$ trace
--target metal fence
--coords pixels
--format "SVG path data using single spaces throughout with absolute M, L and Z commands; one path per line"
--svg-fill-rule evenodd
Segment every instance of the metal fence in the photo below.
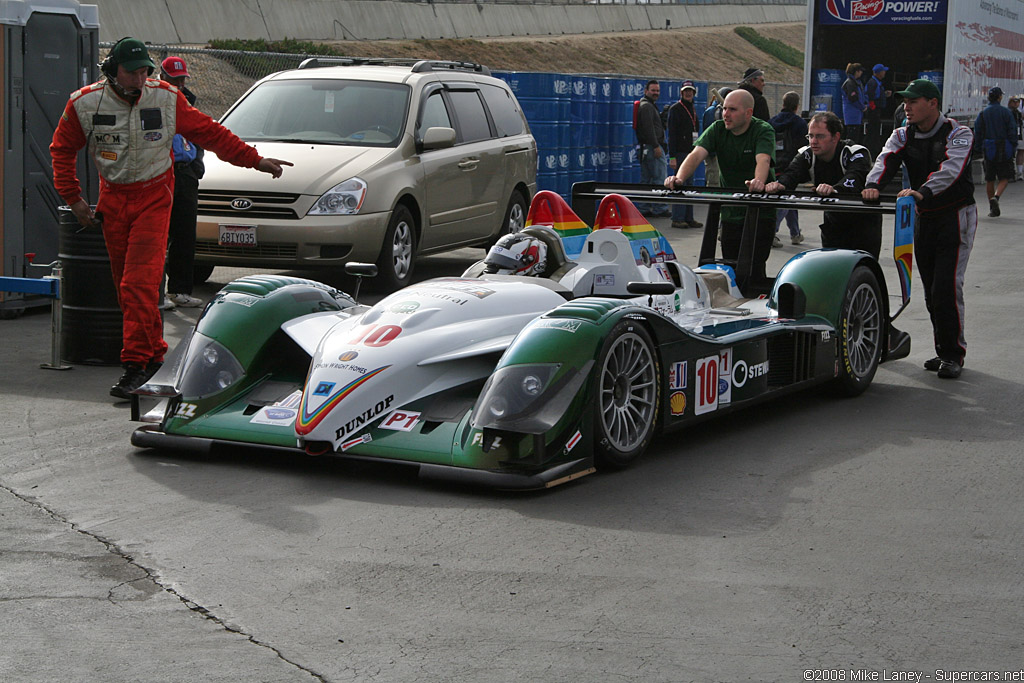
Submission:
M 157 63 L 172 55 L 185 57 L 191 77 L 187 86 L 198 96 L 197 107 L 216 119 L 220 117 L 251 85 L 261 78 L 275 72 L 297 68 L 304 59 L 321 55 L 234 51 L 173 45 L 149 45 L 151 55 Z M 789 91 L 801 92 L 802 84 L 766 83 L 764 93 L 773 114 L 780 110 L 783 95 Z M 720 81 L 709 81 L 710 88 L 736 87 L 736 82 Z M 113 43 L 105 43 L 100 46 L 102 52 L 109 48 Z M 802 102 L 801 109 L 807 109 L 810 103 Z M 683 79 L 663 78 L 670 81 Z M 623 74 L 607 74 L 612 77 Z M 663 79 L 661 75 L 654 76 Z

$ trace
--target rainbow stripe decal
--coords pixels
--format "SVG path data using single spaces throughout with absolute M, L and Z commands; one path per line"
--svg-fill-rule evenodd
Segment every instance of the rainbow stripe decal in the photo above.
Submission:
M 648 266 L 653 264 L 677 259 L 669 242 L 643 216 L 632 202 L 624 196 L 616 194 L 609 194 L 602 201 L 598 209 L 595 225 L 595 229 L 618 229 L 629 239 L 637 266 Z
M 572 210 L 562 197 L 555 193 L 547 190 L 542 190 L 535 195 L 530 207 L 525 226 L 529 227 L 535 225 L 548 226 L 555 230 L 561 239 L 567 256 L 571 259 L 578 257 L 582 250 L 587 235 L 592 231 Z
M 307 379 L 306 389 L 303 393 L 301 408 L 295 424 L 296 434 L 305 435 L 312 431 L 332 409 L 359 387 L 391 366 L 387 365 L 369 372 L 337 390 L 334 394 L 330 395 L 321 405 L 312 411 L 308 410 L 309 391 L 310 387 Z
M 912 196 L 897 198 L 896 207 L 893 253 L 900 281 L 903 304 L 910 300 L 911 293 L 913 249 L 914 232 L 917 218 L 916 203 Z

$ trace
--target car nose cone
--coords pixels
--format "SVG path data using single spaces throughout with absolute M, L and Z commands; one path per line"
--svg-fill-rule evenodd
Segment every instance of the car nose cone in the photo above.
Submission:
M 231 201 L 230 206 L 237 210 L 246 210 L 252 207 L 253 203 L 251 200 L 244 198 L 236 198 Z

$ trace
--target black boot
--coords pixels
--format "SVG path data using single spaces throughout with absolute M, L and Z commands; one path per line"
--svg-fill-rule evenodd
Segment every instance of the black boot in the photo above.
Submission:
M 145 366 L 135 363 L 123 363 L 124 372 L 116 384 L 111 387 L 110 391 L 110 395 L 125 400 L 130 400 L 132 391 L 143 385 L 148 377 Z

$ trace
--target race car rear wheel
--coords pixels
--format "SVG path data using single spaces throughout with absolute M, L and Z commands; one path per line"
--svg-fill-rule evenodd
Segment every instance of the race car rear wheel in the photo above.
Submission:
M 868 267 L 859 266 L 854 269 L 848 282 L 839 323 L 839 358 L 840 372 L 835 384 L 842 395 L 853 396 L 860 394 L 870 385 L 880 361 L 886 328 L 880 291 L 876 276 Z
M 599 466 L 614 468 L 627 467 L 647 449 L 655 431 L 660 400 L 660 370 L 657 356 L 650 336 L 640 324 L 627 320 L 618 324 L 603 344 L 597 366 L 597 379 L 594 422 L 596 434 L 595 458 Z

